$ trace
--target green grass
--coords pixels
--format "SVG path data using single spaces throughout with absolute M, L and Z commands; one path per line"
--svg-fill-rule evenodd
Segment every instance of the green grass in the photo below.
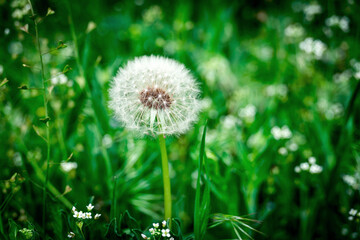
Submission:
M 30 239 L 65 239 L 71 230 L 79 240 L 83 238 L 71 211 L 72 205 L 84 211 L 90 201 L 95 205 L 94 212 L 102 214 L 98 220 L 84 222 L 82 229 L 85 239 L 142 239 L 141 233 L 149 234 L 152 223 L 164 221 L 164 206 L 160 151 L 157 139 L 136 137 L 115 120 L 107 105 L 109 84 L 119 67 L 137 56 L 154 54 L 172 58 L 184 64 L 200 83 L 203 109 L 198 121 L 189 132 L 181 136 L 166 138 L 171 183 L 173 224 L 172 232 L 176 239 L 357 239 L 360 233 L 359 218 L 349 220 L 350 208 L 360 210 L 359 91 L 360 60 L 359 56 L 360 6 L 356 1 L 317 1 L 322 10 L 309 19 L 309 3 L 297 1 L 224 2 L 162 1 L 157 3 L 144 1 L 61 1 L 33 1 L 35 19 L 29 11 L 21 17 L 13 12 L 23 8 L 20 1 L 0 1 L 1 26 L 0 31 L 0 114 L 0 236 L 5 239 L 26 239 L 24 228 L 30 229 Z M 300 48 L 300 43 L 309 37 L 326 44 L 326 49 L 319 59 Z M 319 174 L 294 170 L 313 156 L 322 170 Z M 333 15 L 349 18 L 349 29 L 344 31 L 338 25 L 329 27 L 325 21 Z M 274 133 L 274 126 L 289 126 L 291 136 L 277 138 Z M 68 172 L 61 169 L 61 162 L 74 162 L 78 167 Z M 289 37 L 289 26 L 300 26 L 299 36 Z M 62 78 L 61 72 L 67 77 L 65 83 L 55 82 Z

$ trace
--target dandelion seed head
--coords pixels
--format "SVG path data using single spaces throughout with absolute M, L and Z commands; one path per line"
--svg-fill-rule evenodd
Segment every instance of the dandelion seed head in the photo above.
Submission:
M 143 56 L 129 61 L 125 67 L 120 68 L 112 83 L 109 93 L 110 97 L 109 107 L 113 110 L 115 117 L 127 128 L 132 130 L 140 135 L 157 135 L 161 134 L 170 135 L 179 135 L 186 132 L 197 118 L 201 107 L 198 97 L 200 92 L 197 83 L 185 66 L 173 60 L 158 56 Z

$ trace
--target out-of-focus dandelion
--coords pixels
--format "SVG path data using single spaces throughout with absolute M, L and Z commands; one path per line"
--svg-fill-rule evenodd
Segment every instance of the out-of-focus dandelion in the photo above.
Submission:
M 115 77 L 109 92 L 111 98 L 109 105 L 114 112 L 116 118 L 123 123 L 126 128 L 131 129 L 142 135 L 145 134 L 158 135 L 162 134 L 167 135 L 178 135 L 186 132 L 197 118 L 200 108 L 200 103 L 198 97 L 200 91 L 194 79 L 186 68 L 181 64 L 173 60 L 167 58 L 156 56 L 143 56 L 131 61 L 123 68 L 119 69 L 118 73 Z

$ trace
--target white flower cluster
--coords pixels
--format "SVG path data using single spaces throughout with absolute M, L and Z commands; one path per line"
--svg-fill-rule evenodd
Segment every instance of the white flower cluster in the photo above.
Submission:
M 201 105 L 198 99 L 199 91 L 198 85 L 195 80 L 185 66 L 173 60 L 167 58 L 156 56 L 143 56 L 131 61 L 130 60 L 124 68 L 120 68 L 112 83 L 112 85 L 109 91 L 110 99 L 109 106 L 114 111 L 115 117 L 129 129 L 133 130 L 141 135 L 148 134 L 153 136 L 162 134 L 169 135 L 178 135 L 186 132 L 197 118 L 200 110 Z
M 67 86 L 71 87 L 73 84 L 71 80 L 70 82 L 66 75 L 62 72 L 60 72 L 56 69 L 51 69 L 51 75 L 52 75 L 51 79 L 51 83 L 54 85 L 63 85 L 67 84 Z
M 66 162 L 64 161 L 60 163 L 61 170 L 65 172 L 69 172 L 73 170 L 77 169 L 78 165 L 76 162 Z
M 345 175 L 342 177 L 344 182 L 350 186 L 355 190 L 360 190 L 360 174 L 358 173 L 356 174 L 354 175 L 356 176 L 346 175 Z
M 360 211 L 359 211 L 355 209 L 351 208 L 349 212 L 349 216 L 348 219 L 349 221 L 353 221 L 355 217 L 356 218 L 360 218 Z
M 327 48 L 326 46 L 322 41 L 318 40 L 314 40 L 314 39 L 310 37 L 308 38 L 307 38 L 301 42 L 300 42 L 299 46 L 301 50 L 302 50 L 308 54 L 313 56 L 317 59 L 321 59 L 321 58 L 323 55 Z
M 308 160 L 308 162 L 304 162 L 300 164 L 301 165 L 295 167 L 295 171 L 296 173 L 300 173 L 302 171 L 306 171 L 311 173 L 312 174 L 317 174 L 321 173 L 323 169 L 321 165 L 316 164 L 316 158 L 314 157 L 310 157 Z
M 152 240 L 159 239 L 158 237 L 161 236 L 164 238 L 162 239 L 174 240 L 170 233 L 170 229 L 166 228 L 167 222 L 164 220 L 161 224 L 162 225 L 162 229 L 159 228 L 160 224 L 159 223 L 153 223 L 153 227 L 155 228 L 150 228 L 149 231 L 151 235 L 151 237 L 149 237 L 146 235 L 145 234 L 141 234 L 142 238 L 145 239 L 149 240 L 154 239 Z
M 91 211 L 94 207 L 90 202 L 88 206 L 86 206 L 88 212 L 78 211 L 77 210 L 75 206 L 73 206 L 72 210 L 73 216 L 74 218 L 86 220 L 84 219 L 92 219 L 92 215 Z M 102 214 L 95 214 L 94 219 L 98 219 L 101 215 Z
M 351 65 L 354 71 L 354 76 L 358 81 L 360 78 L 360 62 L 356 61 L 355 59 L 351 59 L 350 61 L 350 65 Z
M 349 32 L 349 18 L 345 16 L 341 17 L 334 15 L 325 20 L 325 22 L 326 26 L 331 27 L 338 27 L 344 32 Z
M 322 9 L 320 5 L 316 3 L 311 3 L 311 4 L 304 6 L 303 10 L 305 17 L 306 20 L 308 21 L 312 21 L 314 19 L 315 15 L 322 13 Z
M 209 86 L 214 87 L 220 87 L 231 90 L 232 87 L 234 87 L 234 82 L 236 82 L 236 78 L 231 69 L 231 66 L 229 60 L 223 56 L 219 55 L 214 56 L 205 57 L 199 61 L 198 71 L 203 79 L 204 78 Z
M 241 108 L 238 114 L 240 118 L 248 122 L 253 122 L 256 114 L 257 110 L 255 106 L 251 104 L 249 104 L 243 108 Z
M 11 3 L 11 7 L 13 8 L 12 17 L 15 19 L 21 19 L 26 15 L 29 13 L 30 8 L 30 4 L 25 0 L 13 0 Z
M 273 135 L 274 139 L 278 140 L 283 139 L 288 139 L 292 137 L 292 133 L 288 126 L 284 125 L 286 126 L 281 127 L 275 126 L 271 129 L 271 134 Z
M 266 95 L 272 97 L 286 98 L 287 96 L 288 91 L 288 87 L 284 84 L 279 84 L 275 85 L 270 85 L 266 87 Z
M 300 38 L 304 35 L 305 31 L 301 24 L 297 23 L 289 25 L 285 28 L 285 29 L 284 33 L 286 37 L 294 39 L 299 38 Z

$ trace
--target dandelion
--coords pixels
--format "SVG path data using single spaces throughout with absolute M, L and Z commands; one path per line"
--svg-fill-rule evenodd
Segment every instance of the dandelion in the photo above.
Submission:
M 109 91 L 110 99 L 109 106 L 114 111 L 115 117 L 123 123 L 125 127 L 134 131 L 141 135 L 150 135 L 154 136 L 158 135 L 161 153 L 163 174 L 165 215 L 165 219 L 171 219 L 171 193 L 168 161 L 165 140 L 165 135 L 178 135 L 186 132 L 197 118 L 201 105 L 198 99 L 199 89 L 195 80 L 185 66 L 173 60 L 167 58 L 156 56 L 143 56 L 129 62 L 124 68 L 120 68 L 112 83 L 112 85 Z
M 111 98 L 109 105 L 114 112 L 116 118 L 122 122 L 126 128 L 133 130 L 141 135 L 145 134 L 158 135 L 162 134 L 167 135 L 178 135 L 186 132 L 197 118 L 200 108 L 200 103 L 197 98 L 199 94 L 198 86 L 193 78 L 185 66 L 173 60 L 167 58 L 156 56 L 143 56 L 129 62 L 124 68 L 120 68 L 112 83 L 112 86 L 109 92 Z

